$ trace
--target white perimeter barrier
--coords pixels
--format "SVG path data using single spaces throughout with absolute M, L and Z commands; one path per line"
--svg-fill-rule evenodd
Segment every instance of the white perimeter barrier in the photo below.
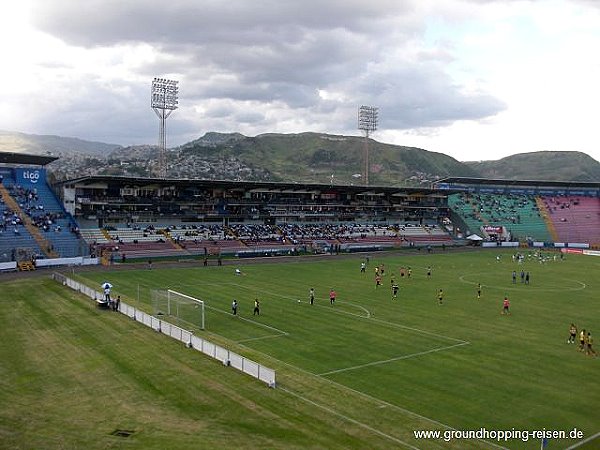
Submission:
M 150 315 L 121 301 L 119 311 L 132 319 L 149 327 L 156 331 L 182 342 L 188 347 L 196 350 L 222 362 L 225 366 L 230 366 L 256 378 L 265 383 L 270 387 L 276 387 L 276 375 L 274 370 L 266 367 L 229 350 L 212 343 L 195 335 L 190 331 L 181 328 L 163 320 Z M 88 287 L 59 273 L 52 273 L 52 279 L 72 289 L 85 295 L 95 301 L 102 299 L 103 294 Z
M 36 260 L 36 267 L 44 267 L 64 265 L 98 265 L 100 261 L 99 258 L 79 257 L 74 257 L 70 258 L 41 259 Z

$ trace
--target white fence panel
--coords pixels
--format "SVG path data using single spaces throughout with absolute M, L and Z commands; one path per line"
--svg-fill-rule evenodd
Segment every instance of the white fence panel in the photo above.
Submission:
M 161 329 L 160 331 L 164 334 L 168 336 L 170 336 L 171 332 L 171 328 L 172 326 L 170 323 L 166 322 L 163 321 L 161 325 Z
M 132 307 L 128 305 L 122 303 L 121 306 L 121 312 L 131 318 L 134 318 L 135 316 L 135 308 Z
M 239 355 L 233 352 L 230 352 L 229 358 L 231 366 L 241 371 L 243 370 L 243 358 Z
M 251 360 L 244 358 L 243 365 L 243 371 L 248 374 L 256 378 L 258 378 L 259 374 L 259 364 Z
M 193 348 L 198 351 L 202 352 L 202 348 L 204 340 L 203 339 L 196 336 L 192 336 L 192 341 L 191 339 L 192 344 L 192 348 Z
M 155 331 L 159 331 L 161 327 L 161 320 L 151 316 L 151 325 L 150 325 Z
M 171 326 L 171 336 L 172 338 L 182 342 L 187 342 L 185 343 L 189 342 L 189 338 L 187 341 L 184 341 L 183 335 L 184 335 L 185 330 L 175 326 Z
M 138 320 L 148 327 L 152 327 L 152 316 L 149 315 L 143 312 L 138 311 Z
M 204 340 L 203 343 L 202 348 L 202 352 L 209 356 L 213 357 L 214 359 L 215 353 L 215 344 L 212 343 L 208 341 Z
M 229 351 L 226 349 L 222 347 L 218 346 L 216 346 L 216 351 L 215 358 L 221 361 L 228 361 L 229 359 Z
M 275 372 L 274 370 L 261 365 L 259 368 L 259 374 L 258 379 L 270 385 L 275 383 Z
M 181 339 L 182 342 L 186 344 L 188 344 L 191 342 L 192 334 L 191 332 L 184 330 L 182 330 Z

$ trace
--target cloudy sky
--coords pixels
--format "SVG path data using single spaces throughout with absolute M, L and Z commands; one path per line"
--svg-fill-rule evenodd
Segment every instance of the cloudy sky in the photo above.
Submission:
M 600 124 L 600 3 L 593 0 L 256 0 L 85 0 L 21 0 L 4 2 L 0 46 L 3 63 L 0 72 L 0 129 L 38 134 L 55 134 L 124 145 L 158 143 L 158 119 L 150 107 L 150 89 L 153 76 L 180 80 L 180 106 L 166 122 L 169 147 L 191 141 L 208 131 L 239 132 L 249 136 L 270 132 L 287 133 L 310 131 L 357 136 L 357 108 L 361 105 L 379 106 L 380 128 L 372 135 L 376 140 L 442 152 L 461 160 L 495 159 L 515 153 L 544 150 L 580 150 L 600 160 L 597 130 Z

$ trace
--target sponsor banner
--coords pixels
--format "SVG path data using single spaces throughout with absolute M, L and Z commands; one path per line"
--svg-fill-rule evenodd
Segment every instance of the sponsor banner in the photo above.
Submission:
M 519 242 L 501 242 L 501 247 L 519 247 Z
M 33 187 L 36 185 L 44 183 L 46 178 L 46 173 L 45 169 L 18 168 L 15 171 L 16 184 L 20 185 L 24 187 Z
M 588 243 L 568 243 L 568 246 L 572 248 L 584 248 L 586 249 L 590 247 Z
M 494 226 L 486 225 L 488 226 L 483 226 L 482 229 L 485 232 L 489 234 L 502 234 L 503 232 L 503 227 L 501 226 Z
M 567 248 L 561 248 L 561 252 L 564 253 L 582 254 L 584 251 L 583 249 Z
M 539 242 L 535 241 L 537 242 L 533 242 L 533 247 L 544 247 L 544 242 Z

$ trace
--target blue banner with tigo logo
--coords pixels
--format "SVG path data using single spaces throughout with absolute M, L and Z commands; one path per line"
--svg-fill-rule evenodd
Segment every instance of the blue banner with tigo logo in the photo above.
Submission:
M 15 170 L 16 184 L 26 187 L 31 187 L 39 184 L 43 184 L 45 181 L 46 174 L 44 169 L 17 168 Z

